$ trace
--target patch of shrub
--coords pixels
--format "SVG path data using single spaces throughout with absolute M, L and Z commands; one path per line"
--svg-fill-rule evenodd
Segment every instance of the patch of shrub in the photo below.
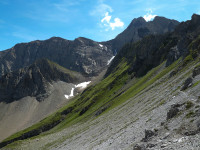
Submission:
M 185 108 L 188 109 L 189 109 L 194 105 L 191 101 L 187 101 L 186 104 Z
M 190 111 L 190 112 L 186 114 L 186 118 L 190 118 L 196 115 L 195 114 L 193 111 Z

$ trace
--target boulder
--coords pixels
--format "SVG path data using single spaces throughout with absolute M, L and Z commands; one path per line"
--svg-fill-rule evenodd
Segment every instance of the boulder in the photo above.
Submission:
M 196 67 L 195 67 L 193 71 L 192 77 L 194 78 L 196 76 L 200 74 L 200 66 Z
M 189 87 L 193 85 L 192 84 L 193 79 L 190 77 L 186 79 L 181 89 L 181 91 L 185 90 Z
M 134 150 L 146 150 L 145 146 L 143 145 L 145 144 L 140 145 L 136 144 L 133 149 Z
M 141 140 L 144 142 L 146 142 L 150 140 L 150 138 L 157 135 L 157 133 L 153 131 L 149 130 L 145 130 L 145 137 Z
M 167 120 L 168 120 L 174 117 L 178 114 L 179 110 L 177 107 L 174 107 L 173 104 L 167 114 Z

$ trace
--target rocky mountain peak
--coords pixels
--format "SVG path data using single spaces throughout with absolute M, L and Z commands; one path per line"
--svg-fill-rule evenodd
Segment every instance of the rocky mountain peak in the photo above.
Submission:
M 99 46 L 99 43 L 83 37 L 78 38 L 73 41 L 68 40 L 58 37 L 53 37 L 43 41 L 35 41 L 27 43 L 21 43 L 16 45 L 12 48 L 5 51 L 0 52 L 0 76 L 10 72 L 30 65 L 39 59 L 46 58 L 68 69 L 92 76 L 93 75 L 98 73 L 103 67 L 107 66 L 107 61 L 113 56 L 112 51 L 108 48 L 104 46 L 104 47 Z
M 121 33 L 114 38 L 115 39 L 102 43 L 105 44 L 107 46 L 112 48 L 113 52 L 118 51 L 124 46 L 124 44 L 131 42 L 135 42 L 140 40 L 146 36 L 149 35 L 154 34 L 154 35 L 158 34 L 162 34 L 168 32 L 172 32 L 179 23 L 178 21 L 165 18 L 165 17 L 156 16 L 154 20 L 152 21 L 146 22 L 144 18 L 142 17 L 141 17 L 134 19 L 133 20 L 129 26 Z
M 84 37 L 79 37 L 77 38 L 73 41 L 77 44 L 85 45 L 90 46 L 94 46 L 98 43 L 96 43 L 92 40 Z
M 68 41 L 66 39 L 59 37 L 52 37 L 47 40 L 48 41 L 56 42 L 61 41 Z
M 193 14 L 191 18 L 191 26 L 194 26 L 195 27 L 200 25 L 200 15 L 197 14 Z
M 147 23 L 143 17 L 141 17 L 133 19 L 131 23 L 128 27 L 128 28 L 141 27 L 143 26 Z
M 164 25 L 172 24 L 173 22 L 174 25 L 178 25 L 180 23 L 178 21 L 171 19 L 166 18 L 161 16 L 156 16 L 153 20 L 152 22 L 155 24 L 159 24 Z

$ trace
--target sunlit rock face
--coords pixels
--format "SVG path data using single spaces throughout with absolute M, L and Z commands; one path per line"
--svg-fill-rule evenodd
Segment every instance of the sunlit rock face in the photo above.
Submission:
M 0 52 L 0 76 L 5 74 L 33 64 L 36 60 L 44 58 L 48 59 L 68 69 L 82 73 L 91 76 L 98 74 L 107 64 L 107 62 L 113 55 L 112 51 L 105 46 L 100 44 L 97 42 L 82 37 L 78 38 L 73 41 L 67 40 L 58 37 L 54 37 L 44 41 L 35 41 L 28 43 L 21 43 L 14 46 L 13 48 Z

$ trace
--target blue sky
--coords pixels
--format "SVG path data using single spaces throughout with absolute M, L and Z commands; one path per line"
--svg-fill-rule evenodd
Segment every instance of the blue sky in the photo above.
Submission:
M 73 40 L 80 36 L 92 39 L 98 41 L 110 40 L 125 29 L 133 19 L 142 16 L 148 19 L 152 19 L 155 15 L 162 16 L 180 21 L 185 21 L 190 19 L 192 14 L 195 13 L 200 14 L 200 0 L 0 0 L 0 50 L 4 50 L 13 47 L 16 43 L 27 42 L 35 40 L 44 40 L 54 36 L 58 36 L 66 39 Z

